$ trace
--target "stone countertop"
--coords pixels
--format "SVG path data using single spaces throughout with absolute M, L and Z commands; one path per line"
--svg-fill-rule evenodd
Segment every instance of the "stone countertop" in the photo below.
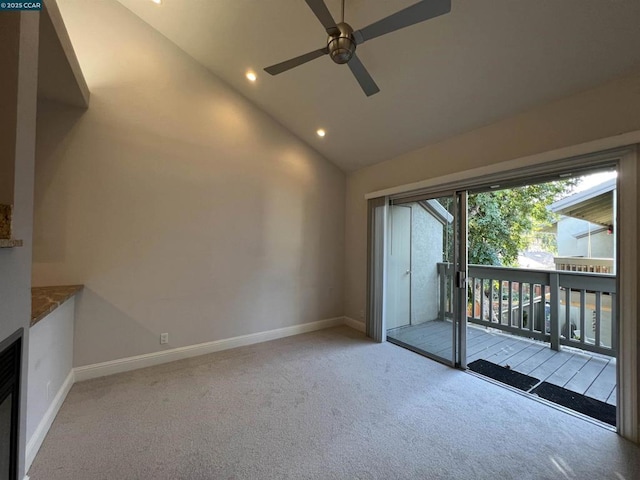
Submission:
M 11 239 L 11 229 L 12 209 L 11 205 L 0 204 L 0 239 Z
M 8 248 L 19 247 L 23 246 L 23 240 L 11 239 L 0 239 L 0 248 Z
M 65 286 L 32 287 L 32 310 L 30 326 L 33 326 L 62 304 L 68 299 L 83 289 L 83 285 L 68 285 Z

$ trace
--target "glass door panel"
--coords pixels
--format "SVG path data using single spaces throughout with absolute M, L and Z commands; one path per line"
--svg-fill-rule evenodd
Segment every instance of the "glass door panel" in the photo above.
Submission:
M 388 216 L 387 269 L 385 316 L 386 334 L 389 341 L 452 365 L 461 363 L 456 343 L 461 331 L 456 317 L 458 293 L 454 281 L 461 257 L 455 252 L 460 243 L 459 215 L 457 211 L 460 207 L 460 195 L 449 195 L 435 198 L 393 204 L 389 208 Z

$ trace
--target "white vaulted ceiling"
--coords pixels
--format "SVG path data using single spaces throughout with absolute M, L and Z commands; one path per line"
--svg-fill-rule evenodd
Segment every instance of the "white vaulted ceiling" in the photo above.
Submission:
M 124 5 L 334 163 L 348 171 L 386 160 L 431 143 L 493 122 L 545 102 L 583 90 L 640 67 L 640 0 L 452 0 L 452 13 L 370 41 L 358 47 L 358 54 L 382 91 L 367 99 L 346 66 L 336 65 L 326 56 L 272 78 L 262 68 L 326 45 L 326 33 L 304 0 L 163 0 L 160 6 L 149 0 L 119 0 Z M 417 0 L 346 0 L 346 21 L 357 29 L 412 4 Z M 335 19 L 339 22 L 340 0 L 325 0 Z M 243 74 L 251 68 L 259 75 L 256 84 L 248 83 Z M 322 140 L 314 133 L 320 126 L 328 131 Z

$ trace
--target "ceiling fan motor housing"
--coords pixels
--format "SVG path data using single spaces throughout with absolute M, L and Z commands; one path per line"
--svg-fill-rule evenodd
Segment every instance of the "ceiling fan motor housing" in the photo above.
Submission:
M 356 49 L 356 44 L 353 35 L 353 30 L 351 26 L 343 22 L 336 25 L 340 33 L 335 35 L 329 36 L 327 48 L 328 48 L 331 59 L 338 64 L 345 64 L 351 59 Z

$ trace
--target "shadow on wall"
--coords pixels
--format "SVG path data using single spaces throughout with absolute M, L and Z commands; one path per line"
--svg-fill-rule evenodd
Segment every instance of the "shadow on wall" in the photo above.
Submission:
M 294 147 L 285 150 L 278 162 L 248 162 L 248 154 L 219 155 L 209 146 L 164 136 L 138 125 L 135 135 L 124 135 L 135 126 L 118 122 L 106 125 L 104 109 L 112 107 L 101 91 L 93 92 L 92 109 L 81 119 L 77 111 L 50 105 L 45 118 L 47 136 L 40 140 L 36 220 L 38 239 L 34 256 L 38 284 L 85 283 L 85 291 L 77 303 L 74 366 L 79 366 L 333 317 L 340 315 L 342 285 L 338 284 L 342 258 L 334 255 L 336 238 L 341 238 L 342 222 L 331 220 L 341 202 L 338 183 L 328 199 L 316 183 L 327 174 Z M 170 332 L 169 347 L 158 344 L 160 332 Z
M 39 100 L 37 110 L 36 153 L 36 163 L 35 167 L 37 171 L 34 193 L 34 236 L 33 263 L 62 263 L 66 257 L 66 226 L 68 215 L 68 199 L 66 195 L 56 195 L 53 202 L 49 196 L 51 183 L 55 180 L 57 184 L 55 188 L 66 187 L 66 177 L 57 178 L 63 163 L 62 159 L 74 130 L 81 117 L 86 113 L 86 109 L 76 108 L 45 100 Z
M 344 232 L 344 174 L 294 137 L 117 2 L 76 2 L 63 13 L 91 91 L 91 106 L 78 122 L 67 113 L 51 112 L 42 119 L 54 131 L 41 140 L 39 158 L 34 277 L 39 284 L 84 283 L 86 288 L 76 312 L 76 365 L 84 365 L 162 350 L 158 334 L 170 333 L 169 347 L 180 347 L 339 316 L 342 312 L 342 275 Z
M 108 299 L 100 295 L 90 288 L 85 287 L 76 297 L 76 319 L 81 318 L 81 322 L 76 321 L 74 328 L 74 354 L 73 363 L 74 367 L 130 356 L 132 352 L 143 354 L 171 348 L 171 344 L 159 346 L 159 338 L 157 332 L 151 330 L 137 321 L 134 316 L 115 305 Z M 98 338 L 102 341 L 87 341 L 92 338 Z

